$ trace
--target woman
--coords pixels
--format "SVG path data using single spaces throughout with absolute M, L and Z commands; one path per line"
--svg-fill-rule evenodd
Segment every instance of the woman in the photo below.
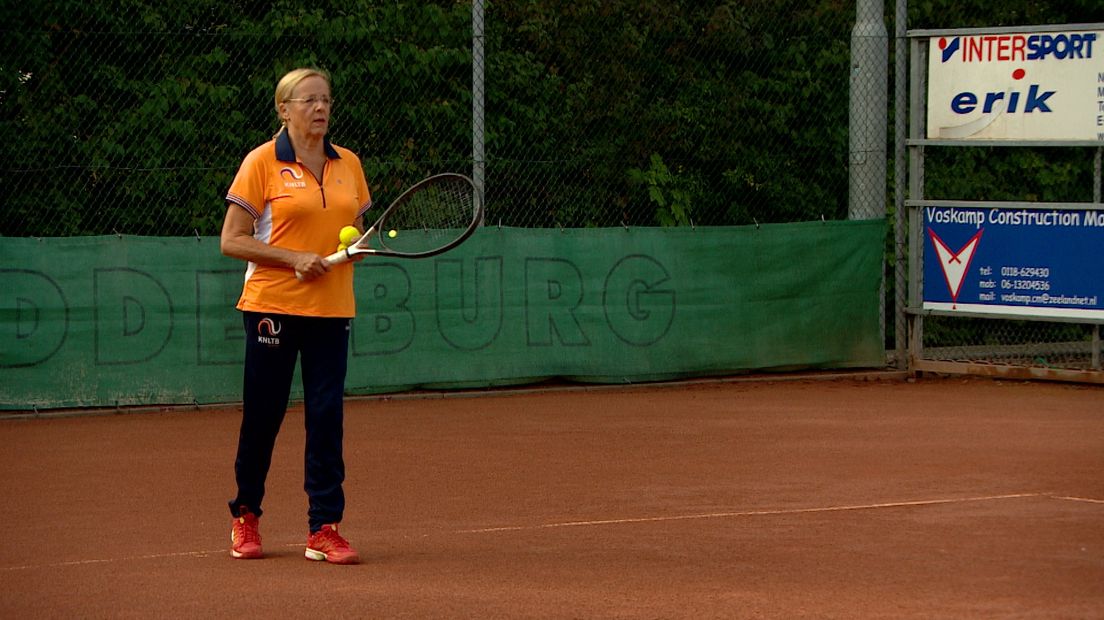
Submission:
M 321 258 L 336 249 L 341 228 L 351 225 L 361 228 L 362 217 L 371 205 L 369 189 L 358 157 L 349 150 L 331 143 L 327 136 L 333 103 L 329 76 L 319 69 L 301 68 L 284 75 L 275 88 L 275 108 L 282 125 L 273 139 L 255 148 L 245 157 L 227 195 L 228 206 L 221 235 L 222 254 L 248 261 L 243 292 L 236 307 L 243 312 L 246 341 L 242 419 L 235 465 L 237 496 L 229 502 L 232 518 L 232 558 L 261 558 L 262 552 L 258 523 L 275 441 L 286 412 L 297 357 L 301 357 L 306 429 L 305 484 L 309 504 L 306 558 L 340 564 L 358 563 L 359 557 L 337 530 L 344 513 L 343 404 L 350 321 L 355 314 L 352 264 L 331 266 Z

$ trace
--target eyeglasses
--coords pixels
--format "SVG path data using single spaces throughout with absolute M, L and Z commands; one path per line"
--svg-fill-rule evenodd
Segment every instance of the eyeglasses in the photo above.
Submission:
M 320 103 L 324 106 L 328 107 L 332 107 L 334 102 L 333 98 L 329 96 L 311 96 L 307 98 L 289 98 L 284 100 L 284 102 L 292 102 L 305 103 L 312 108 Z

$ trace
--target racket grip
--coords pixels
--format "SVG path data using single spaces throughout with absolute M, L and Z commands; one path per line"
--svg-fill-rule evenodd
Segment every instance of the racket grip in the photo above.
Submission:
M 331 265 L 335 265 L 347 262 L 351 260 L 351 257 L 347 251 L 348 250 L 340 250 L 324 258 L 323 260 Z M 303 275 L 297 270 L 295 274 L 298 281 L 303 281 Z
M 331 265 L 335 265 L 347 262 L 351 260 L 351 256 L 346 248 L 335 252 L 324 258 L 324 260 Z

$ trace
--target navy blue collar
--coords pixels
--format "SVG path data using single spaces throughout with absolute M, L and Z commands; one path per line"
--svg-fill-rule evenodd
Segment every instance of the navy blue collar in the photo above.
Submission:
M 292 144 L 286 127 L 276 136 L 276 156 L 278 161 L 293 163 L 297 161 L 293 145 Z M 323 140 L 325 153 L 328 158 L 333 159 L 339 159 L 340 156 L 329 140 L 328 136 L 324 136 Z

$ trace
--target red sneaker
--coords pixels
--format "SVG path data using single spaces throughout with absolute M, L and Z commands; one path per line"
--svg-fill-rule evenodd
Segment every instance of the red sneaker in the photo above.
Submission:
M 338 532 L 338 524 L 329 524 L 323 526 L 320 530 L 309 535 L 305 553 L 307 559 L 318 561 L 325 561 L 337 564 L 359 564 L 359 555 Z
M 234 520 L 232 526 L 231 539 L 232 545 L 231 552 L 232 558 L 245 559 L 256 559 L 262 557 L 261 536 L 260 538 L 258 517 L 243 506 L 239 510 L 239 517 Z

